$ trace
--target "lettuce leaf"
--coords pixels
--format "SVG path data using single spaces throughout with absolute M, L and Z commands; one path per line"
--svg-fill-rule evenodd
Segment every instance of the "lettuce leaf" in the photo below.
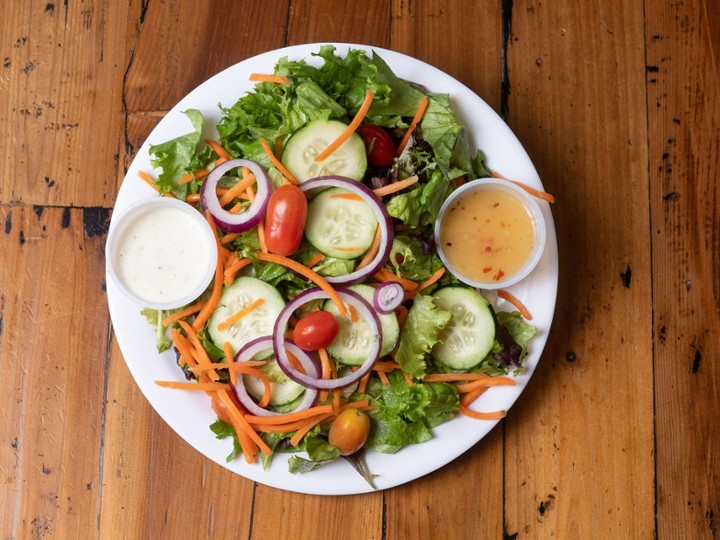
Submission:
M 427 279 L 437 270 L 442 266 L 442 262 L 435 253 L 427 253 L 422 241 L 417 236 L 401 235 L 396 235 L 393 240 L 389 260 L 395 269 L 395 272 L 398 276 L 421 282 Z
M 412 306 L 409 311 L 406 322 L 401 332 L 398 348 L 395 360 L 399 363 L 404 372 L 417 379 L 422 378 L 426 373 L 426 364 L 425 357 L 439 340 L 440 331 L 446 327 L 451 318 L 451 313 L 440 309 L 435 306 L 432 297 L 418 294 L 415 298 Z
M 179 184 L 180 178 L 190 170 L 190 165 L 193 159 L 202 134 L 203 120 L 201 112 L 195 109 L 189 109 L 183 112 L 192 122 L 193 131 L 160 144 L 150 146 L 149 151 L 152 166 L 163 168 L 155 183 L 161 194 L 171 192 L 177 197 L 184 200 L 188 190 L 188 186 Z

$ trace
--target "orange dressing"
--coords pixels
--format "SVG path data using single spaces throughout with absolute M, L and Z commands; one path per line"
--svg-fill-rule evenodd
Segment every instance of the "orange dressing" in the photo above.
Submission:
M 534 243 L 534 229 L 531 217 L 524 205 L 512 195 L 504 191 L 491 189 L 473 191 L 455 201 L 445 214 L 442 221 L 440 242 L 444 253 L 448 261 L 458 273 L 473 281 L 480 283 L 492 284 L 508 279 L 521 270 L 531 254 Z

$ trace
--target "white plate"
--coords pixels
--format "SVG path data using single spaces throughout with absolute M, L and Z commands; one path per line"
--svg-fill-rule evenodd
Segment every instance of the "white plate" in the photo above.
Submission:
M 163 389 L 154 384 L 154 380 L 184 380 L 171 351 L 157 355 L 153 330 L 140 313 L 141 307 L 126 299 L 106 274 L 109 308 L 117 340 L 129 369 L 139 387 L 152 406 L 174 431 L 205 456 L 243 477 L 277 488 L 309 494 L 354 494 L 373 490 L 343 459 L 309 473 L 293 475 L 287 471 L 287 455 L 276 455 L 269 469 L 265 471 L 260 464 L 250 465 L 241 457 L 229 463 L 224 460 L 232 448 L 229 439 L 217 440 L 208 427 L 215 419 L 205 393 Z M 432 92 L 449 94 L 455 111 L 469 131 L 471 146 L 484 150 L 488 166 L 511 178 L 521 180 L 537 188 L 543 188 L 537 172 L 518 140 L 498 115 L 466 86 L 432 66 L 397 52 L 364 45 L 335 44 L 340 55 L 351 49 L 375 50 L 389 65 L 398 76 L 423 85 Z M 247 78 L 252 72 L 271 73 L 280 57 L 311 60 L 311 53 L 319 51 L 320 44 L 308 44 L 271 51 L 243 61 L 214 76 L 187 95 L 164 117 L 141 147 L 122 184 L 115 206 L 116 213 L 140 199 L 158 195 L 138 177 L 138 171 L 151 171 L 148 149 L 150 144 L 157 144 L 190 131 L 190 122 L 182 112 L 189 108 L 199 109 L 206 119 L 204 138 L 217 136 L 214 127 L 221 118 L 218 104 L 228 107 L 254 86 Z M 447 464 L 476 444 L 496 425 L 498 421 L 481 421 L 460 416 L 434 429 L 434 438 L 428 442 L 408 447 L 393 455 L 368 452 L 367 462 L 378 489 L 390 488 L 419 478 Z M 529 308 L 539 332 L 531 342 L 523 374 L 517 377 L 517 386 L 492 388 L 477 401 L 478 410 L 509 409 L 523 391 L 537 364 L 547 339 L 555 306 L 558 272 L 556 235 L 549 204 L 540 201 L 547 225 L 547 243 L 541 262 L 531 276 L 511 288 L 512 292 Z M 497 309 L 506 310 L 511 308 L 488 292 Z

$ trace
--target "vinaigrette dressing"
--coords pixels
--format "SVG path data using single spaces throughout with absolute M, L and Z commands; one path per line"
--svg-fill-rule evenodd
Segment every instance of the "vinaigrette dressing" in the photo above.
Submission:
M 458 273 L 475 282 L 490 284 L 508 279 L 521 270 L 531 255 L 534 245 L 534 229 L 531 216 L 523 204 L 517 198 L 502 190 L 487 189 L 471 192 L 455 201 L 445 214 L 441 226 L 440 242 L 446 258 Z

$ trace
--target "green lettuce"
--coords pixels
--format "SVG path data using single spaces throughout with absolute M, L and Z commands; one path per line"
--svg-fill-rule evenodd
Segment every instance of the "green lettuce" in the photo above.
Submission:
M 201 138 L 203 123 L 203 118 L 201 112 L 195 109 L 189 109 L 183 112 L 191 120 L 193 131 L 160 144 L 150 146 L 149 151 L 152 166 L 163 168 L 155 183 L 161 193 L 171 192 L 177 197 L 184 200 L 187 194 L 188 186 L 179 184 L 180 178 L 190 170 L 190 166 L 194 158 L 197 146 Z
M 427 253 L 424 248 L 422 242 L 417 236 L 403 235 L 398 235 L 394 237 L 390 253 L 389 260 L 398 276 L 416 281 L 421 282 L 427 279 L 437 270 L 442 266 L 442 262 L 435 253 Z
M 439 341 L 439 333 L 450 323 L 451 313 L 440 309 L 436 307 L 431 296 L 417 294 L 411 307 L 405 324 L 401 332 L 397 351 L 395 359 L 402 368 L 404 372 L 417 379 L 422 378 L 426 373 L 426 355 L 431 351 L 433 346 Z

